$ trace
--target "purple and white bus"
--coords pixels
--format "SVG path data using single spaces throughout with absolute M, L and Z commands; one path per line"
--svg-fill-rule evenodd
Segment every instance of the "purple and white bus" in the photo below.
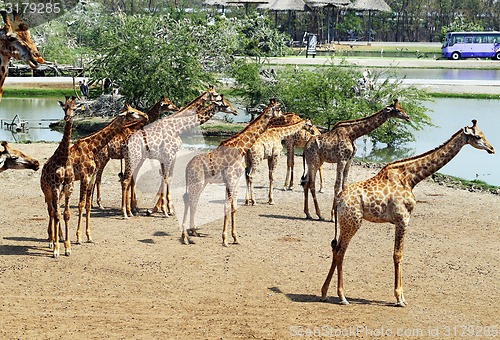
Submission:
M 491 58 L 496 60 L 500 60 L 500 32 L 495 32 L 450 32 L 446 34 L 442 47 L 442 56 L 449 59 L 456 60 L 463 58 Z

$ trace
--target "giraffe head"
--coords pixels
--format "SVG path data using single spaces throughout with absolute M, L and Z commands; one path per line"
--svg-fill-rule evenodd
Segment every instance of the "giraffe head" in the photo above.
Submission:
M 477 120 L 473 119 L 472 122 L 472 127 L 467 127 L 469 126 L 464 127 L 462 131 L 466 138 L 467 143 L 474 147 L 474 148 L 481 149 L 486 151 L 490 154 L 494 154 L 495 152 L 493 147 L 487 140 L 484 135 L 477 127 Z
M 148 118 L 147 114 L 131 107 L 127 102 L 124 109 L 119 113 L 117 117 L 118 119 L 122 119 L 122 123 L 121 126 L 124 127 L 128 127 L 141 122 L 147 122 Z
M 0 151 L 0 173 L 8 169 L 31 169 L 35 171 L 39 169 L 39 161 L 28 156 L 21 152 L 10 147 L 6 141 L 2 141 L 1 146 L 3 147 L 3 151 Z
M 64 120 L 67 122 L 74 117 L 74 112 L 77 108 L 76 102 L 76 98 L 74 95 L 70 100 L 70 96 L 66 96 L 65 102 L 59 101 L 58 102 L 59 104 L 62 108 L 65 114 Z
M 163 112 L 170 111 L 179 111 L 179 108 L 175 105 L 167 98 L 164 96 L 162 96 L 160 100 L 161 111 Z
M 315 135 L 316 135 L 318 130 L 315 127 L 310 119 L 306 119 L 304 124 L 303 129 L 304 130 L 314 136 Z
M 238 115 L 238 113 L 232 106 L 224 97 L 223 95 L 220 95 L 220 100 L 215 101 L 214 104 L 216 105 L 219 112 L 228 113 L 234 115 Z
M 10 20 L 5 10 L 0 12 L 4 22 L 4 25 L 0 31 L 0 39 L 4 44 L 4 50 L 3 52 L 8 54 L 8 57 L 13 57 L 19 60 L 23 60 L 25 62 L 32 68 L 36 68 L 40 63 L 44 63 L 44 60 L 31 38 L 27 25 L 19 16 L 15 11 L 14 14 L 14 21 Z
M 392 105 L 388 105 L 382 112 L 390 118 L 398 118 L 406 121 L 410 123 L 411 119 L 407 113 L 405 111 L 400 105 L 398 99 L 394 99 Z
M 271 118 L 276 117 L 282 116 L 281 105 L 275 98 L 271 98 L 268 105 L 264 108 L 263 113 L 265 113 L 265 116 L 267 116 Z

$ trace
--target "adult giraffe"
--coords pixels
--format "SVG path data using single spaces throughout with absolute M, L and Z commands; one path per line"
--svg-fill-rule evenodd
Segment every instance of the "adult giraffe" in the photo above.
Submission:
M 177 152 L 182 144 L 181 134 L 206 122 L 219 111 L 236 114 L 236 111 L 224 97 L 219 95 L 212 87 L 203 93 L 193 102 L 202 103 L 192 106 L 188 105 L 173 115 L 165 117 L 141 129 L 132 135 L 127 142 L 125 157 L 125 171 L 122 180 L 122 213 L 124 218 L 132 217 L 136 202 L 130 202 L 129 195 L 133 198 L 136 194 L 133 190 L 135 180 L 142 165 L 146 159 L 155 159 L 160 161 L 163 181 L 159 191 L 160 201 L 165 203 L 165 215 L 174 215 L 173 206 L 170 195 L 170 186 Z
M 13 12 L 13 22 L 9 18 L 6 11 L 2 10 L 0 13 L 3 19 L 5 25 L 0 28 L 0 102 L 2 98 L 3 87 L 8 71 L 9 62 L 11 58 L 22 60 L 32 68 L 36 68 L 40 64 L 45 62 L 31 38 L 27 24 L 20 18 L 17 12 Z
M 100 189 L 102 176 L 105 167 L 110 159 L 118 159 L 122 160 L 124 158 L 127 140 L 131 135 L 140 129 L 145 126 L 145 124 L 154 122 L 160 117 L 162 113 L 170 111 L 178 111 L 179 109 L 169 100 L 166 97 L 162 96 L 158 102 L 147 111 L 148 121 L 144 121 L 120 130 L 110 141 L 106 146 L 100 150 L 95 159 L 97 168 L 95 184 L 95 188 L 97 199 L 97 206 L 102 209 Z
M 333 259 L 330 269 L 322 288 L 322 299 L 326 299 L 328 288 L 335 269 L 337 269 L 338 279 L 337 292 L 342 304 L 348 304 L 343 287 L 343 276 L 342 265 L 347 246 L 354 235 L 361 226 L 363 219 L 377 223 L 389 222 L 395 225 L 395 241 L 393 257 L 395 272 L 395 281 L 394 294 L 396 298 L 396 305 L 402 307 L 407 305 L 403 292 L 402 277 L 402 265 L 404 236 L 410 220 L 416 201 L 412 190 L 421 181 L 436 172 L 454 158 L 464 145 L 468 144 L 477 149 L 484 150 L 490 154 L 494 154 L 494 149 L 477 126 L 477 121 L 473 119 L 471 127 L 466 126 L 458 131 L 447 141 L 440 146 L 423 154 L 390 163 L 380 170 L 378 174 L 367 180 L 351 184 L 339 195 L 337 205 L 335 209 L 337 228 L 337 216 L 340 227 L 340 234 L 338 243 L 336 237 L 332 242 Z
M 305 163 L 307 163 L 307 173 L 304 165 L 304 173 L 301 179 L 301 184 L 304 188 L 304 212 L 309 220 L 312 218 L 309 212 L 308 199 L 308 192 L 310 191 L 312 196 L 317 216 L 322 219 L 320 209 L 316 198 L 315 181 L 315 177 L 319 168 L 324 162 L 333 163 L 337 163 L 337 173 L 334 191 L 334 197 L 332 211 L 332 218 L 337 195 L 340 193 L 341 189 L 345 189 L 349 170 L 357 149 L 355 142 L 356 139 L 371 132 L 391 118 L 397 118 L 410 122 L 410 118 L 400 105 L 396 98 L 392 105 L 387 106 L 373 115 L 363 118 L 353 120 L 343 121 L 336 123 L 331 130 L 316 137 L 312 137 L 307 143 L 304 149 L 303 158 Z
M 257 139 L 266 129 L 271 118 L 281 114 L 280 105 L 275 99 L 271 99 L 268 105 L 261 114 L 241 131 L 235 135 L 220 143 L 216 149 L 207 153 L 197 155 L 193 157 L 186 167 L 186 192 L 184 196 L 184 212 L 181 238 L 185 244 L 193 243 L 188 237 L 188 212 L 189 214 L 189 234 L 198 236 L 195 226 L 195 215 L 200 195 L 208 183 L 224 183 L 226 188 L 226 196 L 224 210 L 224 220 L 222 238 L 224 246 L 228 247 L 227 234 L 227 228 L 229 216 L 231 217 L 233 244 L 239 243 L 236 231 L 236 223 L 235 219 L 237 188 L 238 181 L 245 171 L 245 155 Z

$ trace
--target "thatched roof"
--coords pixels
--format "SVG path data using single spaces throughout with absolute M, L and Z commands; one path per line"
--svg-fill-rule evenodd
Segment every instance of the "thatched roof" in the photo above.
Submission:
M 225 0 L 204 0 L 203 3 L 205 5 L 211 6 L 222 5 L 227 5 L 227 1 Z
M 307 11 L 312 9 L 302 0 L 271 0 L 271 2 L 264 4 L 258 6 L 259 9 L 264 9 L 276 11 L 289 11 L 287 10 L 296 11 Z
M 352 4 L 350 0 L 308 0 L 308 4 L 313 7 L 324 7 L 328 6 L 337 7 L 344 7 Z
M 355 0 L 353 4 L 350 7 L 350 8 L 358 10 L 374 11 L 391 12 L 392 12 L 392 10 L 388 4 L 383 0 Z
M 267 3 L 270 1 L 268 0 L 227 0 L 227 4 L 258 4 Z

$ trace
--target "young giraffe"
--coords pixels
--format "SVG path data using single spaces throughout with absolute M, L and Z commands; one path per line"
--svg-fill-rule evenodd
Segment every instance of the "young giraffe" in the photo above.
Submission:
M 122 160 L 124 157 L 124 147 L 128 138 L 134 133 L 144 126 L 145 122 L 141 122 L 123 129 L 116 134 L 107 145 L 106 147 L 102 148 L 95 158 L 97 168 L 95 184 L 95 188 L 97 196 L 97 204 L 99 208 L 102 208 L 101 199 L 100 188 L 103 171 L 110 159 L 118 159 Z M 156 121 L 163 112 L 174 111 L 180 110 L 169 100 L 163 96 L 162 96 L 159 102 L 156 103 L 147 113 L 149 123 Z
M 304 165 L 304 173 L 301 180 L 301 184 L 304 188 L 304 212 L 308 219 L 313 219 L 309 213 L 308 200 L 308 192 L 310 191 L 312 196 L 317 216 L 322 219 L 316 196 L 315 183 L 315 178 L 317 170 L 324 162 L 333 163 L 337 163 L 337 172 L 336 181 L 334 189 L 334 197 L 332 211 L 332 218 L 337 195 L 346 187 L 346 182 L 349 170 L 357 149 L 355 142 L 356 139 L 371 132 L 380 126 L 390 118 L 396 118 L 408 121 L 412 121 L 408 115 L 399 104 L 398 100 L 394 98 L 394 103 L 368 117 L 336 123 L 330 131 L 310 139 L 305 146 L 303 156 L 304 162 L 307 163 L 307 173 Z
M 294 169 L 295 151 L 295 147 L 304 148 L 308 140 L 312 137 L 321 135 L 320 130 L 312 124 L 310 120 L 306 120 L 304 128 L 298 131 L 294 134 L 284 138 L 285 143 L 287 152 L 287 169 L 284 187 L 284 190 L 293 190 L 294 182 Z M 323 173 L 322 166 L 319 167 L 320 184 L 320 188 L 319 192 L 323 192 L 323 187 L 324 183 L 323 178 Z
M 51 157 L 47 160 L 42 169 L 40 180 L 41 189 L 44 195 L 49 217 L 48 230 L 49 246 L 53 251 L 53 257 L 59 257 L 59 237 L 63 233 L 60 225 L 61 215 L 59 209 L 59 203 L 62 196 L 62 190 L 70 188 L 66 186 L 63 186 L 67 177 L 68 162 L 73 118 L 76 107 L 76 97 L 71 98 L 66 97 L 65 103 L 59 102 L 63 109 L 65 116 L 64 115 L 65 124 L 63 136 L 61 141 Z M 69 236 L 69 226 L 66 222 L 65 229 L 65 255 L 69 256 L 71 253 L 71 248 Z M 66 197 L 69 197 L 70 193 L 66 193 Z
M 17 170 L 26 169 L 30 169 L 36 171 L 39 169 L 39 161 L 30 157 L 31 156 L 26 155 L 20 151 L 14 149 L 10 147 L 7 141 L 2 141 L 1 144 L 3 149 L 0 153 L 0 173 L 9 169 Z
M 22 60 L 32 68 L 36 68 L 40 64 L 45 62 L 31 38 L 27 24 L 22 21 L 17 12 L 13 12 L 14 16 L 14 20 L 12 22 L 9 18 L 6 11 L 2 10 L 0 13 L 4 22 L 4 26 L 0 30 L 0 102 L 2 98 L 3 86 L 8 72 L 9 60 L 13 57 L 19 60 Z
M 71 188 L 67 191 L 70 193 L 66 197 L 66 204 L 64 217 L 65 221 L 69 220 L 69 198 L 75 181 L 80 181 L 80 194 L 78 207 L 79 211 L 77 230 L 77 244 L 81 244 L 81 223 L 84 205 L 86 210 L 86 234 L 88 242 L 93 242 L 90 233 L 90 214 L 92 193 L 95 177 L 95 173 L 97 168 L 95 158 L 96 154 L 109 143 L 116 133 L 132 125 L 149 120 L 146 114 L 133 108 L 126 104 L 125 108 L 106 126 L 100 130 L 86 137 L 77 140 L 70 149 L 69 160 L 69 184 Z
M 367 180 L 351 184 L 338 196 L 338 203 L 335 210 L 340 226 L 340 234 L 338 244 L 336 238 L 332 242 L 333 257 L 330 269 L 322 288 L 322 299 L 326 299 L 328 289 L 333 273 L 337 267 L 338 283 L 337 291 L 342 304 L 348 304 L 343 287 L 343 275 L 342 266 L 345 253 L 350 240 L 361 226 L 363 219 L 378 223 L 388 222 L 395 225 L 395 243 L 393 257 L 395 272 L 395 286 L 394 291 L 397 306 L 403 307 L 408 304 L 404 298 L 402 280 L 402 265 L 404 236 L 410 220 L 411 214 L 415 206 L 416 202 L 412 189 L 421 181 L 436 172 L 454 158 L 465 144 L 469 144 L 475 148 L 486 151 L 490 154 L 494 154 L 494 149 L 486 139 L 484 135 L 477 127 L 477 120 L 472 120 L 472 127 L 466 126 L 454 134 L 450 139 L 440 146 L 423 154 L 391 163 L 382 168 L 377 175 Z
M 166 215 L 173 215 L 173 206 L 170 194 L 170 185 L 172 180 L 176 154 L 182 143 L 181 134 L 207 121 L 220 111 L 237 115 L 236 110 L 221 96 L 212 88 L 201 96 L 203 104 L 207 106 L 191 108 L 187 107 L 173 115 L 162 119 L 141 129 L 130 137 L 127 143 L 127 147 L 125 172 L 122 181 L 122 213 L 125 219 L 132 215 L 132 207 L 128 196 L 129 190 L 134 188 L 132 180 L 136 179 L 140 168 L 146 159 L 155 159 L 160 161 L 163 179 L 159 194 L 161 202 L 165 202 L 166 206 L 161 209 L 166 211 Z M 130 193 L 131 197 L 135 197 L 135 193 L 132 189 Z
M 224 183 L 226 188 L 226 196 L 224 210 L 224 219 L 222 237 L 223 245 L 228 247 L 227 234 L 228 215 L 231 216 L 232 237 L 235 245 L 239 243 L 235 226 L 235 220 L 237 189 L 238 180 L 245 171 L 245 155 L 260 135 L 265 131 L 271 118 L 281 114 L 279 103 L 272 98 L 268 105 L 260 115 L 242 131 L 219 144 L 215 150 L 194 156 L 186 167 L 186 192 L 184 196 L 184 212 L 181 238 L 185 244 L 193 243 L 188 237 L 187 225 L 188 221 L 188 212 L 190 213 L 189 222 L 189 234 L 199 236 L 195 229 L 194 219 L 200 195 L 208 183 Z
M 245 169 L 247 187 L 245 205 L 255 205 L 253 185 L 253 179 L 256 168 L 264 158 L 268 160 L 269 180 L 268 204 L 274 205 L 273 194 L 274 173 L 277 166 L 277 162 L 282 150 L 282 138 L 292 135 L 303 129 L 306 122 L 297 115 L 293 113 L 288 113 L 279 117 L 275 117 L 271 119 L 266 129 L 255 142 L 246 154 L 246 171 Z

